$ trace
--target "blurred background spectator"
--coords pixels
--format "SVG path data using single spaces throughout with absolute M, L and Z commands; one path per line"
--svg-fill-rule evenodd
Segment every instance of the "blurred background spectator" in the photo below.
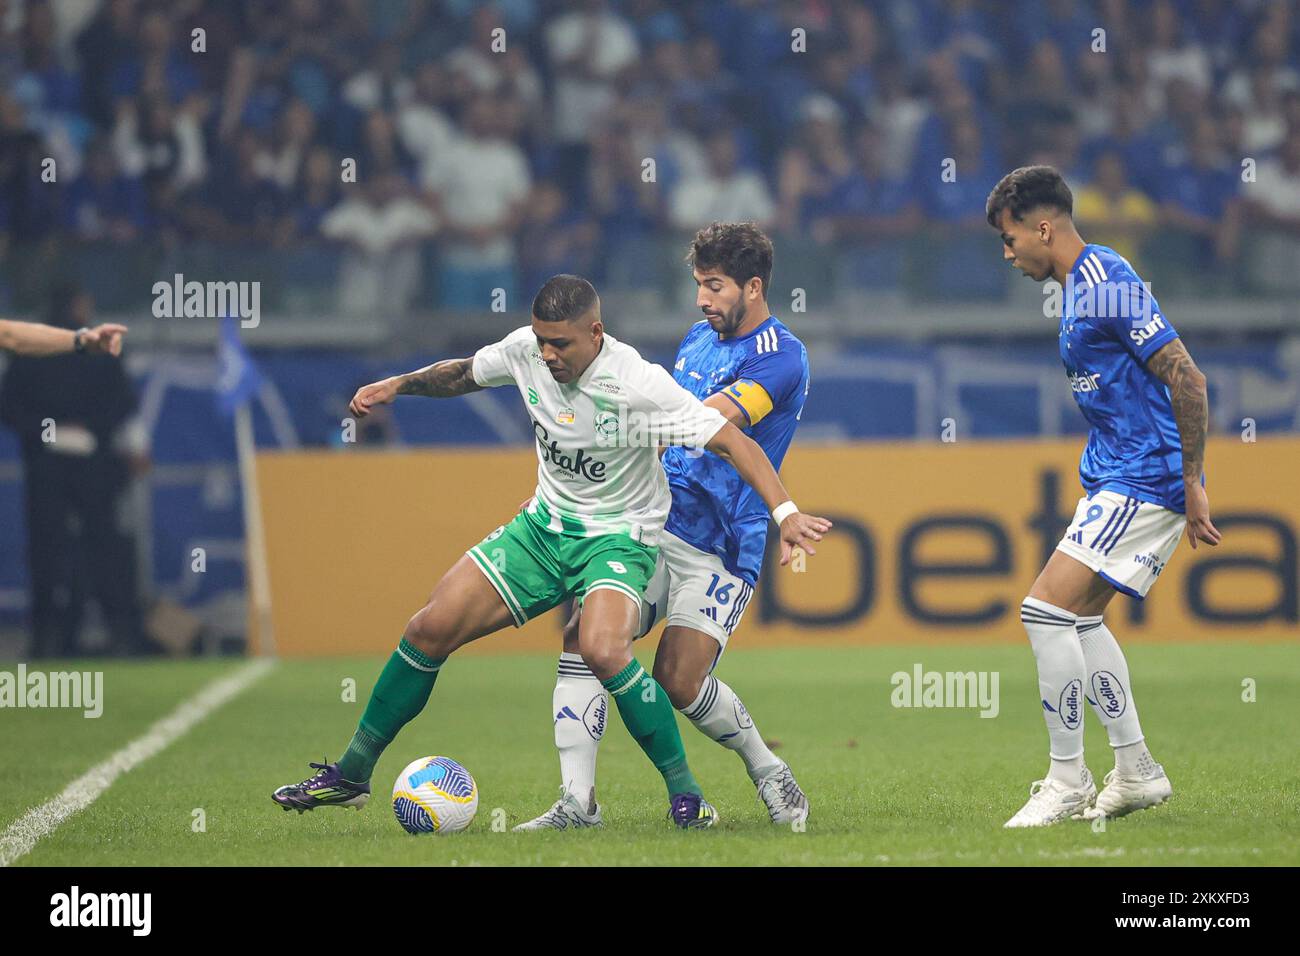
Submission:
M 1268 217 L 1277 200 L 1241 173 L 1247 158 L 1276 178 L 1285 143 L 1300 125 L 1300 24 L 1294 0 L 1147 0 L 982 2 L 978 0 L 721 0 L 703 5 L 676 0 L 497 0 L 398 0 L 378 6 L 344 0 L 27 1 L 7 5 L 0 104 L 0 222 L 9 254 L 0 265 L 0 299 L 32 307 L 37 299 L 25 278 L 39 243 L 110 242 L 115 264 L 85 277 L 105 304 L 140 301 L 126 281 L 186 261 L 263 264 L 276 272 L 277 301 L 386 315 L 446 308 L 488 310 L 497 289 L 516 302 L 552 262 L 580 263 L 609 289 L 673 298 L 679 234 L 711 218 L 754 218 L 771 228 L 795 275 L 832 284 L 832 299 L 859 287 L 920 299 L 961 289 L 991 301 L 1006 296 L 1005 274 L 973 252 L 983 197 L 1002 171 L 1030 161 L 1052 161 L 1068 174 L 1091 227 L 1172 286 L 1199 295 L 1280 294 L 1253 256 L 1260 243 L 1270 262 L 1286 261 L 1297 238 Z M 355 271 L 355 235 L 336 252 L 318 245 L 314 270 L 301 253 L 334 207 L 354 212 L 377 178 L 405 179 L 402 209 L 418 200 L 442 226 L 408 235 L 401 295 L 385 298 L 383 283 L 338 282 L 331 302 L 319 290 L 328 262 Z M 62 192 L 35 189 L 32 173 L 46 156 L 58 159 Z M 951 262 L 938 286 L 926 280 L 921 256 L 938 254 Z M 552 254 L 538 245 L 550 229 L 566 237 Z M 346 160 L 355 162 L 356 182 L 341 176 Z M 206 47 L 195 49 L 194 29 L 205 29 Z

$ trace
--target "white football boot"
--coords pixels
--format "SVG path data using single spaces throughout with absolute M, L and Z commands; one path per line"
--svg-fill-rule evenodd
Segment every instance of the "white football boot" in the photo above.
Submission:
M 1091 773 L 1085 765 L 1082 772 L 1083 786 L 1078 789 L 1069 788 L 1052 778 L 1036 781 L 1031 786 L 1029 799 L 1023 807 L 1004 824 L 1005 828 L 1041 827 L 1050 825 L 1080 814 L 1090 807 L 1097 794 Z
M 599 804 L 594 803 L 594 790 L 592 803 L 593 809 L 590 813 L 580 799 L 561 787 L 561 796 L 549 809 L 534 819 L 518 825 L 512 829 L 517 832 L 549 829 L 562 830 L 603 826 Z
M 1157 775 L 1151 776 L 1122 776 L 1116 767 L 1104 776 L 1104 787 L 1097 797 L 1093 806 L 1082 812 L 1082 819 L 1092 820 L 1101 817 L 1118 817 L 1139 810 L 1155 806 L 1168 800 L 1172 794 L 1172 786 L 1161 765 L 1156 764 Z
M 755 781 L 758 795 L 767 808 L 772 823 L 784 825 L 806 820 L 809 812 L 809 804 L 806 796 L 795 780 L 791 770 L 786 762 L 782 761 L 773 771 Z

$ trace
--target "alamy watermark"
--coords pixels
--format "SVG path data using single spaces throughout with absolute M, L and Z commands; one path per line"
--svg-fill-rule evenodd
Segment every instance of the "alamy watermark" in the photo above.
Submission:
M 999 692 L 1000 673 L 987 671 L 949 672 L 927 671 L 917 662 L 911 672 L 897 671 L 891 677 L 891 705 L 896 708 L 980 708 L 980 718 L 995 718 L 1000 711 Z
M 148 892 L 82 892 L 78 885 L 72 885 L 68 893 L 56 893 L 50 897 L 51 910 L 49 920 L 51 926 L 63 928 L 92 927 L 116 927 L 129 928 L 134 936 L 148 936 L 151 931 L 152 894 Z
M 656 446 L 681 446 L 691 449 L 698 434 L 698 422 L 694 425 L 683 421 L 679 418 L 657 410 L 652 412 L 631 411 L 627 405 L 620 403 L 617 408 L 598 411 L 595 417 L 596 446 L 603 448 L 647 447 Z
M 153 297 L 152 314 L 157 318 L 239 318 L 242 328 L 256 328 L 260 323 L 260 281 L 187 281 L 182 273 L 176 273 L 171 281 L 157 281 L 152 287 Z
M 1101 316 L 1128 320 L 1134 329 L 1145 326 L 1158 316 L 1149 281 L 1127 280 L 1078 281 L 1072 272 L 1061 285 L 1052 281 L 1043 285 L 1045 317 L 1060 318 L 1064 302 L 1073 302 L 1073 315 L 1078 318 Z
M 84 718 L 99 718 L 103 711 L 103 671 L 58 672 L 29 671 L 25 664 L 19 663 L 16 672 L 0 671 L 0 708 L 61 708 L 82 709 Z

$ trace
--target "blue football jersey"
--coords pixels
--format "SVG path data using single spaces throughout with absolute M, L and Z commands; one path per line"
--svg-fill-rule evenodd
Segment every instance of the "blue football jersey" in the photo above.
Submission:
M 775 469 L 779 470 L 798 423 L 810 383 L 806 347 L 773 315 L 746 336 L 722 340 L 706 321 L 697 322 L 682 339 L 673 372 L 676 381 L 702 401 L 720 390 L 745 413 L 743 431 L 762 447 Z M 769 514 L 760 496 L 740 476 L 733 467 L 711 452 L 670 446 L 662 458 L 673 500 L 665 529 L 701 551 L 719 556 L 727 570 L 753 586 L 757 580 L 764 552 Z
M 1149 358 L 1178 335 L 1128 261 L 1105 246 L 1086 244 L 1066 281 L 1058 345 L 1077 404 L 1092 428 L 1080 462 L 1080 481 L 1089 495 L 1102 490 L 1118 492 L 1181 513 L 1185 512 L 1181 443 L 1167 387 L 1145 365 Z

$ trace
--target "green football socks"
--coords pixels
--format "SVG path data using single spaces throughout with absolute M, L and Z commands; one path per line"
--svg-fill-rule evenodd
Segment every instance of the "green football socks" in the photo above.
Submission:
M 444 659 L 430 658 L 403 637 L 379 676 L 357 730 L 339 764 L 339 772 L 346 780 L 357 783 L 368 781 L 381 754 L 403 726 L 419 714 L 426 705 Z
M 665 691 L 644 669 L 637 660 L 633 660 L 613 678 L 601 682 L 615 700 L 622 719 L 630 733 L 663 776 L 670 797 L 682 793 L 702 794 L 701 789 L 689 768 L 677 724 L 674 710 Z

